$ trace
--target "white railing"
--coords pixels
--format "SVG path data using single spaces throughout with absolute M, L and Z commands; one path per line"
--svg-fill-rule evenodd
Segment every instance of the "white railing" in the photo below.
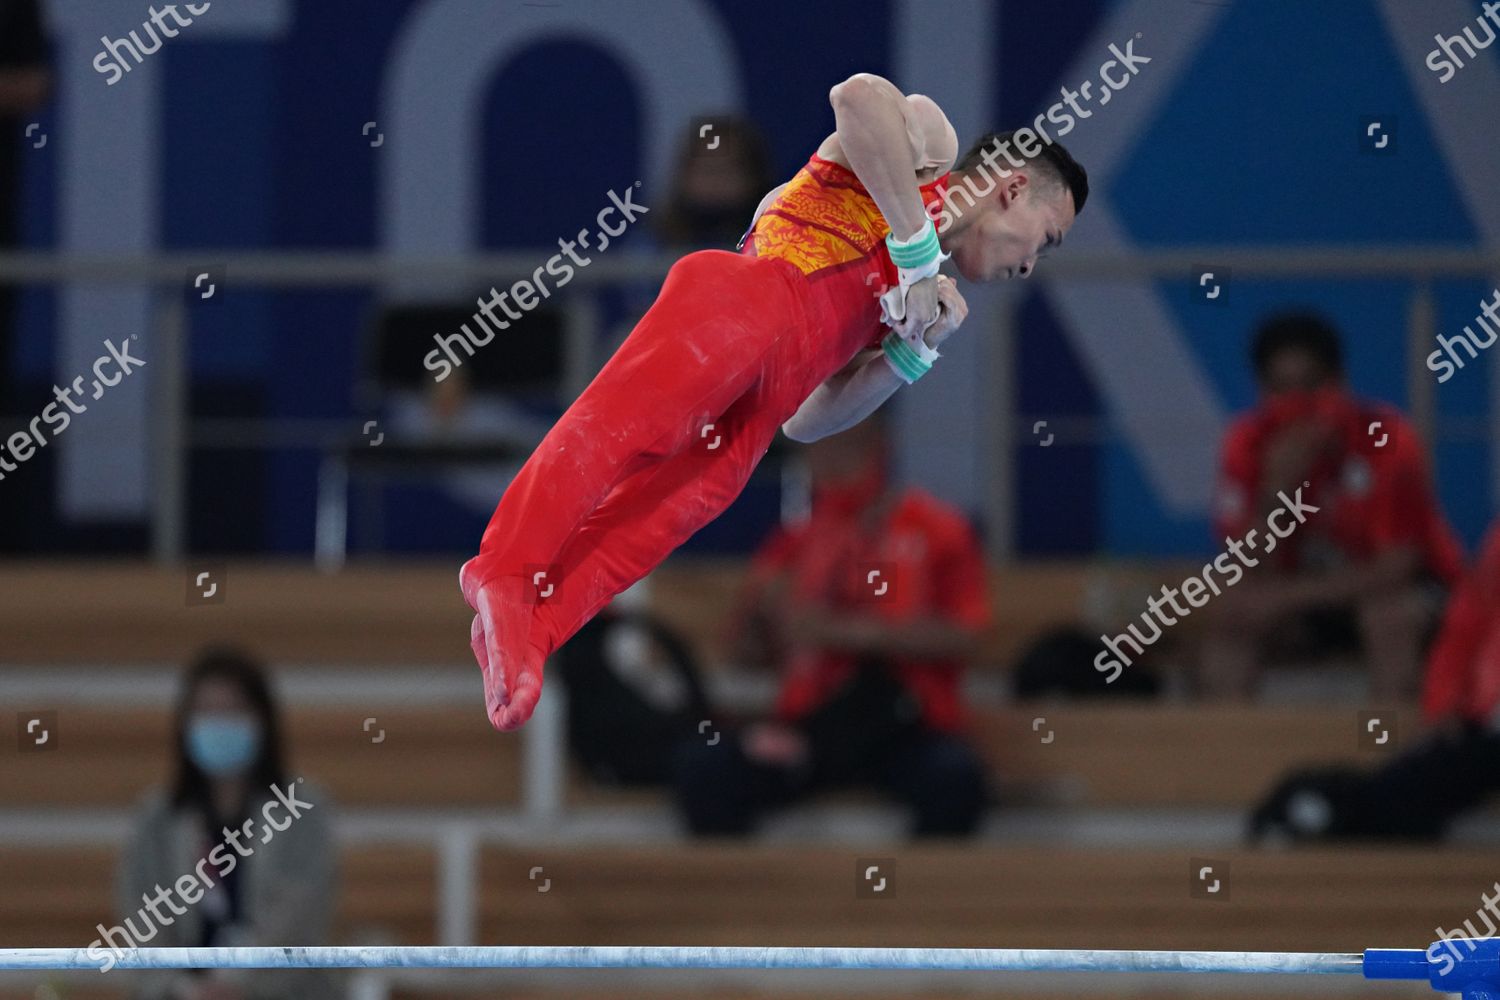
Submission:
M 349 428 L 340 422 L 283 422 L 214 421 L 198 428 L 188 427 L 185 355 L 190 314 L 185 303 L 188 271 L 210 262 L 224 268 L 233 287 L 267 289 L 354 287 L 374 289 L 428 283 L 441 287 L 460 287 L 530 276 L 541 251 L 532 250 L 441 258 L 401 258 L 371 253 L 323 252 L 229 253 L 213 250 L 128 257 L 0 253 L 0 283 L 28 285 L 115 284 L 145 285 L 163 294 L 156 327 L 151 439 L 155 487 L 151 520 L 152 555 L 168 563 L 184 555 L 187 451 L 201 439 L 247 447 L 325 447 L 347 437 Z M 1290 278 L 1353 279 L 1385 278 L 1410 282 L 1405 358 L 1410 416 L 1429 443 L 1437 423 L 1434 381 L 1421 363 L 1438 333 L 1432 285 L 1441 279 L 1500 275 L 1500 254 L 1460 247 L 1400 247 L 1296 246 L 1286 247 L 1201 246 L 1109 256 L 1072 251 L 1049 260 L 1040 282 L 1180 280 L 1186 284 L 1204 260 L 1231 270 L 1236 280 Z M 564 317 L 567 364 L 564 391 L 571 399 L 589 379 L 599 316 L 591 298 L 600 287 L 659 279 L 677 258 L 670 255 L 602 257 L 576 271 L 569 290 L 554 297 Z M 984 510 L 998 530 L 1012 523 L 1015 490 L 1007 469 L 998 468 L 990 484 Z M 1010 346 L 1019 296 L 1006 289 L 995 324 Z M 1000 409 L 994 440 L 1004 445 L 1025 435 L 1013 413 Z M 1004 556 L 1010 532 L 990 531 L 993 557 Z

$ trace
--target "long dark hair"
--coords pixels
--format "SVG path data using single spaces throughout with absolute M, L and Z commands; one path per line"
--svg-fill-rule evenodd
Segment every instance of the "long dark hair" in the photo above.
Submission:
M 731 114 L 695 117 L 679 140 L 672 183 L 665 203 L 653 220 L 653 227 L 659 239 L 670 245 L 695 243 L 718 236 L 732 244 L 749 225 L 754 211 L 768 190 L 776 185 L 769 148 L 763 133 L 748 119 Z M 734 156 L 741 162 L 750 180 L 742 204 L 727 210 L 728 219 L 724 233 L 713 234 L 698 232 L 691 218 L 680 180 L 692 159 L 709 156 L 720 157 Z M 710 130 L 714 134 L 705 137 L 705 130 Z
M 174 806 L 194 808 L 211 817 L 216 810 L 210 792 L 211 780 L 192 760 L 187 750 L 187 726 L 194 698 L 200 685 L 213 681 L 226 681 L 239 689 L 260 724 L 262 737 L 258 756 L 245 775 L 251 797 L 261 794 L 273 784 L 285 784 L 279 715 L 262 665 L 247 653 L 230 647 L 217 647 L 203 651 L 189 667 L 184 676 L 175 711 L 174 732 L 175 777 L 171 801 Z M 217 817 L 225 821 L 243 820 L 245 816 Z M 248 813 L 251 803 L 245 802 L 239 807 Z

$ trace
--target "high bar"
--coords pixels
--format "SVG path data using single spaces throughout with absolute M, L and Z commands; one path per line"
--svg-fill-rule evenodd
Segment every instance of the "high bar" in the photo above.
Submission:
M 1364 958 L 1358 953 L 1334 953 L 931 948 L 599 946 L 405 946 L 231 947 L 107 949 L 97 945 L 92 948 L 0 949 L 0 971 L 102 969 L 112 959 L 112 968 L 128 970 L 207 968 L 269 969 L 310 968 L 578 969 L 583 968 L 695 969 L 740 969 L 1095 972 L 1159 972 L 1297 974 L 1362 974 Z

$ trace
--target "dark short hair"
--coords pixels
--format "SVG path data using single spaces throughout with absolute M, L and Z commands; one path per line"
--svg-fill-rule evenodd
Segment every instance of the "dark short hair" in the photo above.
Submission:
M 1251 351 L 1251 360 L 1258 379 L 1265 380 L 1275 357 L 1286 351 L 1301 351 L 1314 358 L 1329 378 L 1343 375 L 1343 355 L 1340 335 L 1332 324 L 1320 315 L 1309 311 L 1290 311 L 1272 315 L 1261 322 L 1253 339 Z
M 1038 163 L 1045 164 L 1052 174 L 1072 192 L 1075 213 L 1081 213 L 1089 193 L 1089 184 L 1086 171 L 1059 141 L 1043 141 L 1040 154 L 1034 157 L 1022 157 L 1027 164 Z M 983 155 L 986 149 L 1012 143 L 1016 132 L 1012 131 L 990 132 L 980 138 L 955 164 L 955 170 L 966 171 L 974 169 L 983 163 Z

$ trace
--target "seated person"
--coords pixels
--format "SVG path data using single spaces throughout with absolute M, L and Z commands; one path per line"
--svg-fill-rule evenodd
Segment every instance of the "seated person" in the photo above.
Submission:
M 1224 439 L 1215 531 L 1224 545 L 1244 539 L 1249 560 L 1242 580 L 1212 605 L 1203 658 L 1203 688 L 1210 697 L 1243 698 L 1251 695 L 1263 658 L 1318 657 L 1359 650 L 1370 666 L 1370 697 L 1379 702 L 1414 698 L 1423 649 L 1440 612 L 1445 588 L 1455 585 L 1463 572 L 1462 553 L 1435 498 L 1423 445 L 1414 430 L 1394 407 L 1353 397 L 1344 382 L 1340 338 L 1334 329 L 1316 315 L 1286 314 L 1265 321 L 1255 337 L 1252 355 L 1261 397 L 1260 406 L 1237 419 Z M 1298 513 L 1267 521 L 1301 491 Z
M 1305 841 L 1363 838 L 1433 840 L 1445 835 L 1452 821 L 1500 790 L 1500 522 L 1490 529 L 1477 568 L 1456 588 L 1427 664 L 1421 708 L 1430 732 L 1418 743 L 1372 772 L 1338 765 L 1302 770 L 1283 781 L 1252 818 L 1251 833 L 1256 839 L 1274 836 Z
M 779 666 L 784 674 L 773 719 L 726 734 L 712 746 L 701 737 L 683 741 L 675 762 L 678 801 L 689 827 L 696 834 L 730 835 L 748 833 L 763 811 L 825 789 L 874 782 L 913 810 L 914 836 L 966 836 L 977 828 L 987 801 L 983 765 L 960 735 L 965 720 L 959 690 L 962 668 L 990 620 L 982 549 L 961 513 L 918 489 L 901 489 L 890 482 L 886 417 L 881 409 L 852 429 L 806 446 L 813 486 L 810 517 L 775 531 L 754 558 L 740 618 L 732 630 L 745 665 Z
M 1422 698 L 1423 718 L 1434 730 L 1424 741 L 1375 773 L 1367 793 L 1371 801 L 1391 815 L 1403 832 L 1418 836 L 1442 836 L 1451 820 L 1500 790 L 1500 526 L 1497 522 L 1486 537 L 1477 566 L 1456 589 L 1427 662 Z
M 706 248 L 733 249 L 745 233 L 765 193 L 776 185 L 766 139 L 752 121 L 736 116 L 722 115 L 696 118 L 680 134 L 674 172 L 663 209 L 648 224 L 648 229 L 659 248 L 683 251 Z
M 327 944 L 334 902 L 335 854 L 328 797 L 285 768 L 278 713 L 261 666 L 238 651 L 223 649 L 206 652 L 187 670 L 174 718 L 171 787 L 152 793 L 140 811 L 118 872 L 118 907 L 123 921 L 102 937 L 105 955 L 125 947 L 300 946 Z M 319 1000 L 338 995 L 337 982 L 324 970 L 214 970 L 132 972 L 126 980 L 134 997 L 161 1000 Z

